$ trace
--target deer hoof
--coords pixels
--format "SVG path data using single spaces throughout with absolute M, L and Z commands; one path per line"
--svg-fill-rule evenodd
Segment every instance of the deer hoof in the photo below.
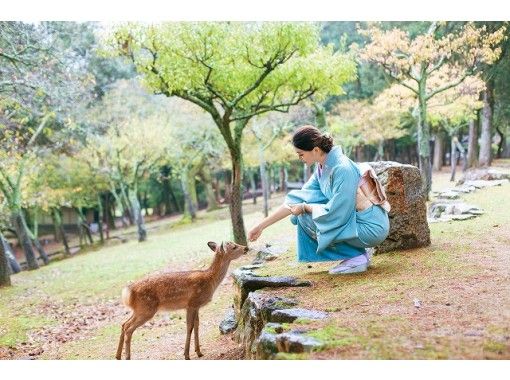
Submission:
M 203 355 L 199 350 L 197 353 L 198 358 L 199 357 L 203 357 Z

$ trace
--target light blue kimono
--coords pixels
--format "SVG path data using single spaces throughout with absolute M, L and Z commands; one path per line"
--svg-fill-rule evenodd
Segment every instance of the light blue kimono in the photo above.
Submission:
M 313 212 L 291 217 L 291 222 L 297 226 L 297 247 L 298 261 L 304 262 L 333 261 L 351 258 L 359 255 L 365 252 L 365 248 L 372 247 L 384 241 L 389 232 L 389 221 L 387 212 L 380 206 L 374 205 L 361 212 L 356 212 L 356 195 L 360 177 L 360 171 L 357 165 L 343 154 L 340 146 L 336 146 L 328 153 L 321 174 L 317 168 L 309 180 L 303 186 L 301 190 L 293 190 L 286 195 L 285 204 L 307 203 L 312 205 Z

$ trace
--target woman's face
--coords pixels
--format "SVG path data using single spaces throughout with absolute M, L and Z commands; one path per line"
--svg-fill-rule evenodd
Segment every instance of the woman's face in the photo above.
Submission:
M 295 151 L 298 156 L 299 160 L 306 164 L 306 165 L 311 166 L 313 163 L 318 162 L 318 158 L 320 149 L 317 147 L 313 147 L 315 148 L 311 151 L 307 151 L 294 147 Z

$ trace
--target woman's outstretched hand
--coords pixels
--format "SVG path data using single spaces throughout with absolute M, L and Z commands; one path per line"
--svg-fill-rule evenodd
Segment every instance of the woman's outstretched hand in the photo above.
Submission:
M 260 226 L 257 225 L 250 230 L 248 234 L 248 240 L 252 242 L 257 240 L 260 236 L 263 230 Z

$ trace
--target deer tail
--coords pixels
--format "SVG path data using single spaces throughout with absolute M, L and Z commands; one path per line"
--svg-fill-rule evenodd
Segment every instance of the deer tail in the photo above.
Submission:
M 131 307 L 131 295 L 132 293 L 129 287 L 124 287 L 122 291 L 122 295 L 121 296 L 123 304 L 128 307 Z

